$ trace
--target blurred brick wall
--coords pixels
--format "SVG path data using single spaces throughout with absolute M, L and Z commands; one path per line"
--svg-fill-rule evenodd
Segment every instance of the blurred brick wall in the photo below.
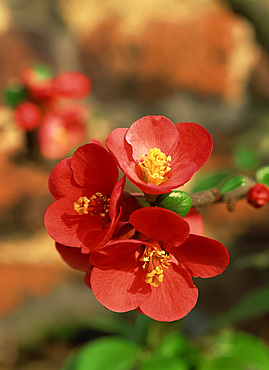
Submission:
M 123 4 L 117 0 L 97 4 L 95 1 L 71 1 L 67 2 L 61 1 L 64 16 L 72 30 L 77 36 L 81 47 L 83 67 L 92 79 L 94 86 L 94 91 L 102 97 L 127 97 L 154 100 L 179 91 L 189 91 L 208 96 L 215 96 L 230 101 L 240 101 L 244 96 L 244 91 L 256 61 L 259 49 L 255 41 L 254 31 L 250 23 L 235 14 L 220 1 L 207 0 L 173 1 L 159 0 L 153 5 L 142 0 L 132 1 Z M 88 22 L 84 19 L 88 14 Z

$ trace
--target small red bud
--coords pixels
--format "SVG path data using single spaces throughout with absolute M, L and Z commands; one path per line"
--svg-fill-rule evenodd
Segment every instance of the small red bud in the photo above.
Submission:
M 259 208 L 263 206 L 269 202 L 269 189 L 266 185 L 261 183 L 258 183 L 249 189 L 249 190 L 247 194 L 247 201 L 252 205 L 257 208 Z
M 31 131 L 35 129 L 40 124 L 41 118 L 41 113 L 38 107 L 34 104 L 30 102 L 22 102 L 24 103 L 19 104 L 15 111 L 15 117 L 17 125 L 21 128 L 27 131 Z

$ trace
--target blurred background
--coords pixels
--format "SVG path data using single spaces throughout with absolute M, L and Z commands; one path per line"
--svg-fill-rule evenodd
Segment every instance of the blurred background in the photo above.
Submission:
M 164 115 L 175 123 L 187 121 L 201 124 L 211 133 L 214 143 L 213 154 L 206 164 L 182 190 L 191 192 L 205 189 L 215 185 L 223 174 L 246 174 L 254 178 L 257 169 L 269 164 L 269 0 L 154 0 L 105 1 L 89 0 L 0 0 L 0 255 L 0 369 L 60 369 L 71 350 L 99 337 L 124 333 L 134 321 L 134 313 L 122 315 L 106 311 L 95 299 L 90 290 L 83 285 L 83 275 L 68 268 L 60 258 L 43 225 L 43 217 L 46 207 L 53 201 L 47 186 L 48 177 L 54 165 L 63 157 L 72 154 L 76 147 L 94 138 L 104 141 L 111 130 L 117 127 L 129 127 L 134 121 L 148 114 Z M 268 206 L 257 210 L 242 199 L 231 213 L 223 203 L 201 210 L 205 224 L 205 235 L 217 239 L 229 249 L 231 260 L 229 268 L 221 276 L 206 280 L 194 279 L 200 291 L 198 306 L 182 322 L 184 336 L 197 344 L 200 352 L 209 353 L 216 359 L 220 352 L 214 352 L 210 338 L 221 333 L 244 333 L 264 343 L 269 342 L 269 254 L 268 250 L 269 222 Z M 91 80 L 91 92 L 80 100 L 87 112 L 83 119 L 86 126 L 86 135 L 80 138 L 80 142 L 54 158 L 29 155 L 29 136 L 15 122 L 15 109 L 8 104 L 7 87 L 21 81 L 23 72 L 37 65 L 47 66 L 55 76 L 64 71 L 78 71 Z M 227 365 L 227 369 L 246 369 Z M 266 369 L 264 364 L 252 369 Z M 203 369 L 219 369 L 214 365 Z M 197 369 L 194 364 L 184 368 Z

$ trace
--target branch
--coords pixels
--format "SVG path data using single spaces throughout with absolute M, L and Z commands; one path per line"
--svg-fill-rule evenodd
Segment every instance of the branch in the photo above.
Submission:
M 249 189 L 256 184 L 255 180 L 244 175 L 245 180 L 245 184 L 234 190 L 224 194 L 220 195 L 220 189 L 214 188 L 200 192 L 194 193 L 189 194 L 192 201 L 192 207 L 202 207 L 209 206 L 214 204 L 223 202 L 227 203 L 228 210 L 233 210 L 235 203 L 239 200 L 243 198 L 247 195 Z

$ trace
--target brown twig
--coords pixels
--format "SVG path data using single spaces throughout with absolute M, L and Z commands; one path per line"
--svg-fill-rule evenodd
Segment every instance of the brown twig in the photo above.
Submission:
M 246 196 L 250 188 L 255 185 L 256 181 L 255 180 L 244 175 L 245 180 L 245 184 L 241 186 L 236 189 L 224 194 L 220 194 L 220 189 L 216 188 L 212 188 L 212 189 L 190 194 L 189 195 L 192 201 L 192 206 L 196 208 L 197 207 L 204 207 L 212 205 L 216 203 L 225 202 L 229 210 L 233 210 L 235 203 Z

